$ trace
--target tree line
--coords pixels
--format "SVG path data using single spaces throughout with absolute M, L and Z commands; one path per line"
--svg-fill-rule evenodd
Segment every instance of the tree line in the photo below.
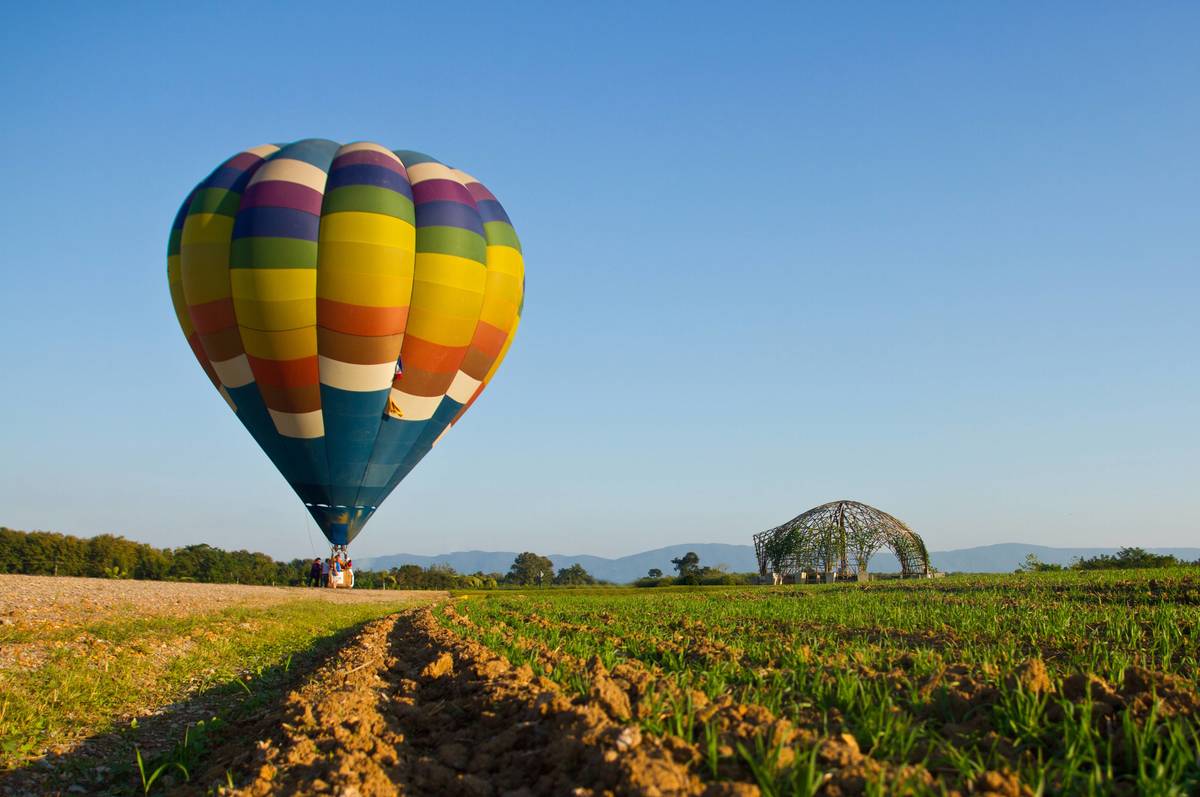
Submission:
M 178 548 L 158 548 L 110 534 L 103 534 L 88 538 L 43 531 L 26 532 L 0 527 L 0 572 L 34 575 L 46 575 L 255 584 L 280 584 L 303 583 L 311 561 L 298 559 L 288 563 L 278 562 L 266 554 L 241 550 L 230 552 L 204 544 L 191 545 Z
M 86 538 L 46 531 L 25 532 L 0 526 L 0 572 L 17 574 L 260 585 L 304 585 L 313 560 L 301 558 L 282 563 L 263 553 L 243 550 L 227 551 L 203 543 L 175 548 L 158 548 L 108 533 Z M 495 588 L 503 586 L 581 586 L 603 584 L 578 564 L 555 570 L 551 559 L 526 551 L 516 557 L 508 573 L 484 573 L 460 574 L 447 565 L 420 566 L 409 564 L 382 571 L 355 569 L 355 587 L 371 589 L 448 589 Z
M 1033 553 L 1028 554 L 1024 562 L 1015 572 L 1055 572 L 1069 570 L 1151 569 L 1166 568 L 1200 564 L 1200 558 L 1195 562 L 1188 562 L 1172 555 L 1153 553 L 1139 547 L 1123 547 L 1115 554 L 1102 554 L 1088 558 L 1077 557 L 1068 565 L 1043 562 Z

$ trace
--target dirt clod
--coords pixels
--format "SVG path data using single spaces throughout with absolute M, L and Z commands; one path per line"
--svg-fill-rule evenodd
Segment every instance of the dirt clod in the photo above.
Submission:
M 421 676 L 425 678 L 439 678 L 445 675 L 453 672 L 453 657 L 448 653 L 442 653 L 438 658 L 424 667 L 421 672 Z

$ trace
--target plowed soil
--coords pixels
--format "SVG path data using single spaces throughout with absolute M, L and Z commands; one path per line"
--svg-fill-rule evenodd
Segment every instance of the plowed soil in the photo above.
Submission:
M 372 795 L 422 794 L 427 795 L 656 794 L 701 794 L 707 791 L 664 741 L 643 736 L 635 726 L 615 720 L 594 701 L 573 702 L 548 680 L 534 677 L 529 667 L 516 668 L 481 645 L 461 639 L 438 625 L 426 607 L 405 612 L 369 625 L 357 640 L 289 697 L 278 731 L 260 740 L 251 752 L 217 762 L 206 782 L 221 783 L 227 766 L 251 779 L 232 793 L 244 795 L 309 794 Z M 752 793 L 734 788 L 709 787 L 708 794 Z
M 408 599 L 428 599 L 429 592 L 410 593 L 391 591 L 304 588 L 58 577 L 0 574 L 0 625 L 36 630 L 43 627 L 98 622 L 130 616 L 180 616 L 206 613 L 237 605 L 269 606 L 302 598 L 347 603 L 394 603 Z
M 591 695 L 572 699 L 550 680 L 535 676 L 528 666 L 515 667 L 487 648 L 446 630 L 425 606 L 372 623 L 334 659 L 290 695 L 275 726 L 250 749 L 221 751 L 207 775 L 197 781 L 223 793 L 256 797 L 297 794 L 378 795 L 460 795 L 468 797 L 555 795 L 682 795 L 744 797 L 760 794 L 747 775 L 707 784 L 698 777 L 700 751 L 679 737 L 646 735 L 631 721 L 624 693 L 617 700 L 613 679 L 598 671 Z M 837 734 L 818 742 L 818 762 L 826 774 L 822 795 L 863 794 L 867 780 L 879 774 L 879 765 L 864 758 L 852 736 Z M 1022 790 L 1006 782 L 996 789 L 979 788 L 977 794 L 1020 795 Z M 236 789 L 220 788 L 232 771 Z M 775 722 L 770 731 L 786 731 L 786 723 Z

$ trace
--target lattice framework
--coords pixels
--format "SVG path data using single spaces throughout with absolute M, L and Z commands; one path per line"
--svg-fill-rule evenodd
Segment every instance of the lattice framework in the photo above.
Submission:
M 921 538 L 898 518 L 866 504 L 847 500 L 840 500 L 816 507 L 777 527 L 754 535 L 754 541 L 761 576 L 771 573 L 794 575 L 802 573 L 848 578 L 866 573 L 870 556 L 886 546 L 896 555 L 903 577 L 921 577 L 930 573 L 927 550 Z

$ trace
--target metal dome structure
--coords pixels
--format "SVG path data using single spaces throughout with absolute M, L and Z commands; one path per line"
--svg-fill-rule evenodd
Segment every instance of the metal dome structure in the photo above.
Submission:
M 816 507 L 777 527 L 753 536 L 761 576 L 789 576 L 797 580 L 820 578 L 828 582 L 838 579 L 866 579 L 869 559 L 879 549 L 886 547 L 894 553 L 900 565 L 902 577 L 926 577 L 930 575 L 928 554 L 922 539 L 904 523 L 888 513 L 859 502 L 840 500 Z

